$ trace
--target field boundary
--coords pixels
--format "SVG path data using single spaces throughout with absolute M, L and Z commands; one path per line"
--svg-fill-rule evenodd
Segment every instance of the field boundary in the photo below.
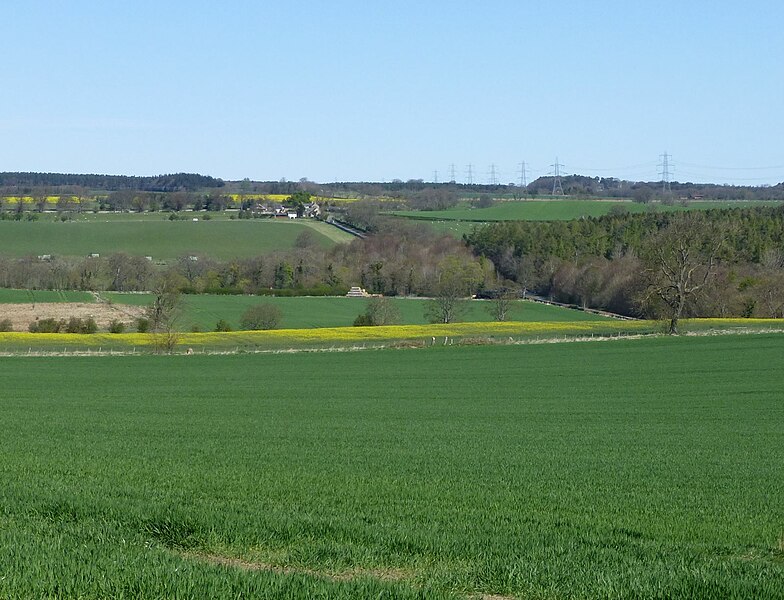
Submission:
M 377 350 L 394 349 L 398 350 L 433 349 L 442 347 L 497 346 L 521 346 L 630 340 L 638 340 L 655 338 L 704 337 L 784 334 L 784 327 L 756 329 L 749 328 L 715 329 L 687 332 L 674 336 L 661 332 L 619 332 L 603 334 L 554 335 L 515 339 L 511 336 L 504 338 L 488 336 L 440 336 L 431 340 L 395 340 L 357 343 L 324 347 L 246 348 L 238 346 L 230 349 L 191 348 L 181 347 L 170 353 L 161 353 L 148 346 L 140 346 L 129 349 L 68 349 L 67 345 L 62 345 L 55 349 L 28 348 L 14 351 L 0 350 L 0 357 L 6 358 L 23 357 L 99 357 L 114 356 L 118 357 L 139 356 L 227 356 L 252 354 L 266 355 L 321 353 L 348 353 Z
M 527 294 L 523 300 L 528 300 L 537 303 L 565 308 L 599 316 L 603 316 L 614 319 L 630 321 L 638 321 L 643 320 L 638 318 L 611 312 L 603 310 L 584 307 L 572 304 L 568 304 L 554 301 L 535 295 Z

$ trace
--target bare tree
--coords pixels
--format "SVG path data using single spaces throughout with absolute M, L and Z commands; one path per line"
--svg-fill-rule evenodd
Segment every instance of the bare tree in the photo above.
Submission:
M 179 339 L 179 335 L 176 327 L 181 313 L 181 297 L 176 277 L 168 274 L 160 278 L 152 291 L 154 295 L 153 302 L 145 309 L 145 315 L 149 322 L 152 335 L 153 345 L 157 352 L 163 352 L 172 353 Z
M 467 309 L 467 298 L 476 288 L 483 276 L 481 268 L 477 263 L 465 261 L 453 256 L 445 258 L 439 265 L 439 271 L 434 298 L 427 303 L 425 310 L 425 315 L 431 323 L 452 323 L 458 321 Z
M 390 298 L 379 296 L 369 300 L 366 308 L 365 315 L 371 324 L 377 326 L 391 325 L 398 324 L 401 320 L 401 314 L 399 308 Z
M 687 304 L 709 281 L 715 273 L 719 253 L 724 241 L 724 234 L 709 224 L 699 213 L 685 213 L 673 218 L 672 222 L 649 241 L 645 250 L 646 272 L 648 279 L 648 292 L 644 300 L 649 303 L 652 297 L 663 303 L 669 322 L 669 334 L 678 334 L 678 325 Z
M 784 273 L 777 270 L 771 270 L 762 282 L 760 286 L 760 294 L 767 318 L 784 318 Z
M 502 288 L 492 300 L 488 308 L 490 313 L 496 322 L 506 321 L 514 302 L 518 295 L 515 291 L 507 288 Z

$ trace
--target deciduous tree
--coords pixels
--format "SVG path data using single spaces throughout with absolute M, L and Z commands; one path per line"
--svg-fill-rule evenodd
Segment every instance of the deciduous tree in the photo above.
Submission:
M 282 319 L 282 310 L 277 306 L 270 303 L 260 303 L 247 309 L 241 317 L 240 322 L 242 329 L 249 330 L 265 330 L 276 329 L 279 325 Z
M 688 301 L 706 285 L 714 274 L 717 265 L 718 255 L 724 241 L 724 234 L 714 227 L 698 213 L 684 213 L 676 218 L 666 227 L 651 238 L 644 251 L 648 281 L 648 293 L 645 299 L 656 298 L 663 304 L 669 323 L 669 334 L 678 334 L 678 325 Z

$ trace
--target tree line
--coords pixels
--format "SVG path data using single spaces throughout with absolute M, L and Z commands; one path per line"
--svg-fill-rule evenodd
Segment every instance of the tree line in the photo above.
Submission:
M 34 188 L 82 187 L 92 190 L 136 190 L 158 192 L 193 191 L 208 188 L 219 188 L 224 186 L 224 181 L 212 177 L 198 174 L 182 173 L 148 176 L 135 176 L 88 174 L 75 174 L 20 172 L 1 172 L 0 177 L 0 187 L 9 188 L 23 194 L 27 194 Z
M 491 262 L 474 254 L 462 241 L 447 235 L 436 234 L 428 226 L 390 220 L 373 235 L 325 250 L 319 245 L 312 231 L 307 230 L 298 236 L 292 249 L 280 250 L 249 258 L 222 261 L 199 253 L 185 255 L 165 265 L 157 265 L 143 257 L 121 253 L 97 257 L 53 257 L 42 260 L 38 257 L 0 257 L 0 287 L 32 289 L 138 291 L 150 290 L 161 273 L 172 275 L 179 290 L 190 293 L 307 294 L 344 294 L 350 286 L 358 285 L 375 294 L 434 296 L 449 278 L 463 278 L 465 286 L 460 292 L 468 296 L 477 289 L 495 285 L 495 270 Z

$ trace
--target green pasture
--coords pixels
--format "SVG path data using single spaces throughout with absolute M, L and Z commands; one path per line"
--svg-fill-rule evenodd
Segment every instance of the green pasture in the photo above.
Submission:
M 349 235 L 321 222 L 258 219 L 254 220 L 237 220 L 217 219 L 193 221 L 167 221 L 158 214 L 156 219 L 146 215 L 139 218 L 116 218 L 105 215 L 92 215 L 82 220 L 62 222 L 52 220 L 32 221 L 0 221 L 0 254 L 12 256 L 40 255 L 85 256 L 94 253 L 105 255 L 120 252 L 143 256 L 151 256 L 156 260 L 170 260 L 186 254 L 202 254 L 219 259 L 253 256 L 275 250 L 292 248 L 298 236 L 305 231 L 314 232 L 318 245 L 328 247 L 337 241 L 351 239 Z
M 664 338 L 594 343 L 278 355 L 7 358 L 0 361 L 2 428 L 0 439 L 0 598 L 640 598 L 779 598 L 784 596 L 784 422 L 778 361 L 784 350 L 781 334 L 692 338 Z
M 280 308 L 283 316 L 280 328 L 292 329 L 351 326 L 358 315 L 365 312 L 369 300 L 362 298 L 330 297 L 291 297 L 206 295 L 182 295 L 182 314 L 178 328 L 188 332 L 195 327 L 203 331 L 213 330 L 218 320 L 223 319 L 230 323 L 233 329 L 239 329 L 242 313 L 253 305 L 264 303 L 274 304 Z M 603 318 L 579 311 L 525 301 L 515 301 L 507 320 L 520 321 L 595 321 Z M 401 314 L 401 324 L 423 324 L 429 322 L 424 315 L 428 300 L 417 298 L 390 298 Z M 466 309 L 460 320 L 467 322 L 485 322 L 494 320 L 491 314 L 492 301 L 474 300 L 466 302 Z M 101 297 L 120 304 L 149 305 L 153 299 L 151 295 L 104 292 Z
M 8 289 L 0 288 L 0 305 L 9 303 L 16 304 L 52 303 L 69 302 L 83 302 L 87 303 L 95 301 L 93 296 L 90 292 L 72 291 L 28 290 Z M 0 316 L 2 313 L 2 308 L 0 308 Z
M 467 202 L 462 202 L 455 208 L 439 211 L 394 211 L 392 214 L 402 217 L 432 221 L 464 221 L 474 223 L 514 220 L 542 221 L 547 220 L 571 220 L 583 217 L 598 217 L 608 214 L 613 207 L 620 207 L 632 213 L 640 213 L 653 210 L 660 211 L 705 210 L 712 208 L 726 208 L 756 206 L 778 206 L 780 202 L 746 201 L 691 201 L 684 205 L 642 204 L 629 201 L 595 200 L 591 199 L 581 200 L 548 200 L 501 201 L 487 208 L 472 208 Z

